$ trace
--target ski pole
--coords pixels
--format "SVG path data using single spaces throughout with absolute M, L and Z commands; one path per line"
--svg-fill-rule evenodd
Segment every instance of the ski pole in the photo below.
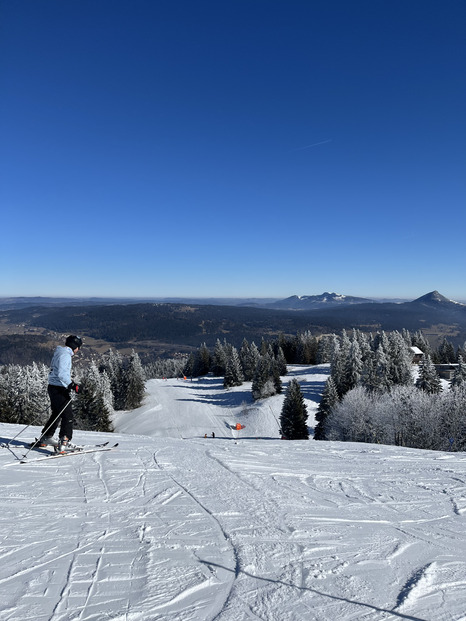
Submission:
M 59 413 L 43 432 L 41 434 L 39 438 L 36 443 L 39 443 L 44 436 L 46 435 L 49 430 L 55 423 L 59 418 L 68 406 L 72 401 L 71 397 L 69 400 L 62 409 Z M 23 459 L 26 458 L 32 447 L 30 447 L 27 452 L 23 455 Z
M 29 428 L 32 424 L 33 423 L 30 423 L 25 427 L 11 439 L 9 440 L 7 444 L 2 444 L 1 447 L 4 448 L 9 448 L 11 443 Z M 50 407 L 48 406 L 39 414 L 43 414 Z
M 25 427 L 5 444 L 4 442 L 1 446 L 3 448 L 10 448 L 10 444 L 17 438 L 25 431 L 31 426 L 32 422 Z

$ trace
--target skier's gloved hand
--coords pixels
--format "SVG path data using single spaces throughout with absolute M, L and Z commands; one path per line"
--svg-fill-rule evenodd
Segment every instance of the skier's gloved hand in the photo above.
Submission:
M 81 389 L 79 385 L 74 382 L 71 382 L 68 386 L 67 388 L 70 393 L 74 393 L 79 394 L 81 391 Z

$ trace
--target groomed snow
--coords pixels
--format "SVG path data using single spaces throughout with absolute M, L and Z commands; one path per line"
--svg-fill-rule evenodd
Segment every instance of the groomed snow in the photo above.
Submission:
M 141 409 L 115 415 L 116 434 L 75 432 L 76 443 L 120 442 L 114 451 L 20 465 L 12 453 L 21 456 L 25 450 L 18 441 L 35 437 L 39 428 L 30 428 L 8 448 L 0 448 L 2 507 L 0 514 L 0 621 L 191 621 L 297 621 L 382 621 L 404 619 L 419 621 L 466 621 L 466 454 L 444 453 L 375 445 L 279 440 L 278 421 L 283 395 L 253 404 L 249 385 L 224 392 L 219 379 L 208 377 L 192 382 L 188 380 L 152 380 L 147 383 L 148 394 Z M 312 418 L 329 369 L 325 367 L 293 367 L 284 384 L 292 377 L 298 377 Z M 0 442 L 6 442 L 21 430 L 21 426 L 0 424 Z M 238 432 L 231 429 L 238 421 L 246 427 Z

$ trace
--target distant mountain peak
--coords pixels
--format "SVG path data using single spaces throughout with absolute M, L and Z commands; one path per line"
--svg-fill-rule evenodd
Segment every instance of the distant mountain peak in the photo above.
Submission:
M 423 296 L 426 300 L 427 299 L 434 301 L 439 302 L 451 301 L 442 295 L 436 290 L 435 290 Z
M 328 308 L 338 306 L 347 306 L 357 304 L 370 303 L 374 303 L 374 300 L 345 295 L 327 291 L 320 295 L 294 295 L 267 305 L 268 308 L 282 309 L 287 310 L 309 310 L 319 308 Z
M 462 306 L 462 304 L 453 300 L 447 298 L 441 294 L 436 290 L 428 293 L 418 298 L 413 301 L 414 303 L 431 304 L 446 304 L 450 305 L 453 304 Z

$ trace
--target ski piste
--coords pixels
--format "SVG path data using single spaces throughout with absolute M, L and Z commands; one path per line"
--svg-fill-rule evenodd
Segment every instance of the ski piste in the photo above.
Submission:
M 12 463 L 27 464 L 34 463 L 40 461 L 45 461 L 47 460 L 64 458 L 73 456 L 97 452 L 101 452 L 110 451 L 114 449 L 118 446 L 118 443 L 108 447 L 108 442 L 102 445 L 98 445 L 87 447 L 81 448 L 63 453 L 55 453 L 35 458 L 30 459 L 28 458 L 19 460 L 18 462 L 14 462 Z

